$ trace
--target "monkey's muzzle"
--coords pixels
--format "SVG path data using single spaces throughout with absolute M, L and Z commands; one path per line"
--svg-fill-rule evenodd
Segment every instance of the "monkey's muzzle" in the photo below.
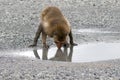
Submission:
M 57 42 L 56 45 L 59 50 L 61 48 L 63 44 L 59 42 Z

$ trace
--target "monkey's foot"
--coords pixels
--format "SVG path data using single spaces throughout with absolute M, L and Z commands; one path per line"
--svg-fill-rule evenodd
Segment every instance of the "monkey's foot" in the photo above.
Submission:
M 73 46 L 77 46 L 79 44 L 73 43 L 70 44 Z
M 38 45 L 35 44 L 31 44 L 33 45 L 29 45 L 28 47 L 34 47 Z

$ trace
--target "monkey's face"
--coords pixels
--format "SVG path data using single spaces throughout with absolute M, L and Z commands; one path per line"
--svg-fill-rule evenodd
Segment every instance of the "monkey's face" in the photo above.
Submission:
M 55 41 L 55 43 L 59 50 L 61 48 L 64 43 L 65 45 L 65 41 L 60 42 L 62 41 Z
M 61 36 L 59 35 L 54 35 L 53 39 L 54 37 L 54 41 L 56 45 L 58 48 L 59 50 L 62 46 L 62 45 L 66 43 L 66 39 L 67 35 L 66 34 Z

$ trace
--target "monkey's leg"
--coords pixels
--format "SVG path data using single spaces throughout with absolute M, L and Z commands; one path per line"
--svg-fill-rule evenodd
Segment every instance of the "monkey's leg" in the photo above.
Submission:
M 73 42 L 73 40 L 72 31 L 70 30 L 69 36 L 70 40 L 70 44 L 76 46 L 74 45 L 78 45 L 77 44 Z
M 33 47 L 37 45 L 38 38 L 40 37 L 40 33 L 42 32 L 42 28 L 43 28 L 42 24 L 40 22 L 40 25 L 39 25 L 36 33 L 35 36 L 33 44 L 28 47 Z
M 42 39 L 43 47 L 45 48 L 49 48 L 49 47 L 46 43 L 47 34 L 43 31 L 42 32 Z
M 36 58 L 39 59 L 40 59 L 40 57 L 37 51 L 37 49 L 34 49 L 33 52 Z

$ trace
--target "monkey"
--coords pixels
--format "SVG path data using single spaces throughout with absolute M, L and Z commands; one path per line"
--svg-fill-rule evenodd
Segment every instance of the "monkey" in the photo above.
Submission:
M 37 45 L 38 37 L 39 39 L 41 32 L 42 34 L 42 43 L 44 47 L 49 47 L 46 43 L 46 39 L 48 35 L 50 37 L 53 38 L 54 42 L 59 50 L 63 45 L 67 45 L 68 44 L 67 40 L 67 36 L 69 36 L 70 40 L 70 44 L 73 45 L 77 45 L 77 44 L 73 42 L 73 38 L 71 29 L 69 21 L 64 16 L 60 10 L 60 9 L 54 6 L 51 6 L 46 8 L 42 11 L 41 16 L 41 21 L 39 25 L 36 33 L 35 36 L 33 44 L 28 47 L 33 47 Z

